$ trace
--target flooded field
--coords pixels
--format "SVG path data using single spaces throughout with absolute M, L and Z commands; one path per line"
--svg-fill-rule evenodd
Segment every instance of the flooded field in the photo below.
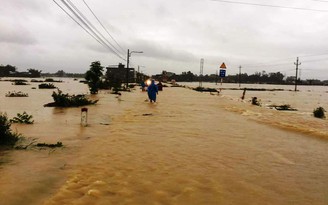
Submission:
M 0 152 L 0 190 L 1 205 L 32 204 L 44 204 L 48 205 L 67 204 L 95 204 L 99 205 L 118 204 L 251 204 L 328 204 L 328 121 L 314 118 L 311 114 L 315 107 L 320 106 L 327 108 L 327 86 L 314 91 L 291 92 L 283 91 L 268 93 L 246 93 L 247 99 L 243 101 L 239 100 L 242 91 L 224 91 L 219 95 L 197 92 L 184 88 L 165 88 L 158 96 L 158 103 L 152 104 L 146 102 L 147 94 L 137 89 L 130 93 L 123 93 L 120 101 L 105 90 L 92 98 L 100 100 L 96 105 L 89 106 L 88 126 L 83 128 L 80 124 L 81 108 L 44 108 L 43 104 L 52 102 L 51 90 L 30 89 L 37 85 L 15 86 L 8 82 L 0 82 L 0 112 L 6 112 L 9 118 L 23 111 L 33 115 L 36 124 L 30 125 L 14 125 L 12 129 L 21 133 L 28 138 L 47 143 L 63 142 L 64 148 L 48 149 L 13 150 Z M 253 95 L 261 99 L 263 104 L 287 102 L 300 110 L 296 112 L 282 112 L 252 105 L 248 101 Z M 66 93 L 87 93 L 89 89 L 84 85 L 72 80 L 66 80 L 55 84 Z M 5 93 L 12 90 L 28 92 L 29 98 L 5 98 Z

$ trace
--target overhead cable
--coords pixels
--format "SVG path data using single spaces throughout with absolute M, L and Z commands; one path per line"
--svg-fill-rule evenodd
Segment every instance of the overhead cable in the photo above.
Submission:
M 328 10 L 315 9 L 305 8 L 294 7 L 282 6 L 276 5 L 262 4 L 254 3 L 244 2 L 236 1 L 220 0 L 210 0 L 212 1 L 225 3 L 236 4 L 248 5 L 255 6 L 267 7 L 280 8 L 286 9 L 301 10 L 307 11 L 320 12 L 328 12 Z
M 92 10 L 86 2 L 85 0 L 83 0 L 83 1 L 93 15 L 97 20 L 102 27 L 111 38 L 124 53 L 125 51 L 120 45 L 109 32 L 104 26 Z
M 84 30 L 97 41 L 102 45 L 104 45 L 95 37 L 87 30 L 75 19 L 61 6 L 60 7 L 60 3 L 59 5 L 55 0 L 52 1 L 57 4 L 70 18 L 74 21 Z
M 120 51 L 118 51 L 116 47 L 105 38 L 97 29 L 87 18 L 73 3 L 69 0 L 66 1 L 70 4 L 71 8 L 72 7 L 77 11 L 80 16 L 81 17 L 85 20 L 87 24 L 91 26 L 93 30 L 97 33 L 97 35 L 99 34 L 102 38 L 98 37 L 102 40 L 105 40 L 111 47 L 112 48 L 115 50 L 115 53 L 120 53 Z
M 54 0 L 53 0 L 56 4 L 58 6 L 72 19 L 90 35 L 100 44 L 108 49 L 119 58 L 125 61 L 125 59 L 119 54 L 98 35 L 92 27 L 91 25 L 89 26 L 87 22 L 82 18 L 86 17 L 75 7 L 73 3 L 68 0 L 61 0 L 61 1 L 65 6 L 75 17 L 75 18 L 66 11 L 59 3 Z M 76 8 L 77 10 L 75 11 L 72 7 Z

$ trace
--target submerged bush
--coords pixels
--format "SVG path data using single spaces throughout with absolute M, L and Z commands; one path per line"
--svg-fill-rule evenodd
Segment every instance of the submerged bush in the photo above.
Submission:
M 13 84 L 14 85 L 28 85 L 28 82 L 27 84 L 25 80 L 15 80 Z
M 92 101 L 94 100 L 89 100 L 84 96 L 86 95 L 75 95 L 63 94 L 61 90 L 58 89 L 58 93 L 57 93 L 54 91 L 52 95 L 54 101 L 53 103 L 49 103 L 43 106 L 48 107 L 77 107 L 87 105 L 94 104 L 98 102 L 98 100 Z
M 262 106 L 261 105 L 261 104 L 259 100 L 258 101 L 257 97 L 252 97 L 252 105 Z
M 4 114 L 0 113 L 0 146 L 14 146 L 17 141 L 18 141 L 21 136 L 21 135 L 16 133 L 12 133 L 11 128 L 10 130 L 11 123 L 8 119 L 6 115 L 7 114 Z
M 60 80 L 55 80 L 51 78 L 47 78 L 43 81 L 46 82 L 63 82 Z
M 32 115 L 28 115 L 24 110 L 23 114 L 17 113 L 17 117 L 15 117 L 9 121 L 12 123 L 16 123 L 29 124 L 33 124 L 34 122 L 34 120 L 30 120 L 34 117 Z
M 4 96 L 9 97 L 28 97 L 28 94 L 26 93 L 24 93 L 20 91 L 16 92 L 17 91 L 10 92 L 10 91 Z
M 197 87 L 192 89 L 199 92 L 218 92 L 216 89 L 212 88 Z
M 326 112 L 324 108 L 323 107 L 319 107 L 315 109 L 314 108 L 313 115 L 314 113 L 314 117 L 321 118 L 325 118 L 325 112 Z
M 57 88 L 53 85 L 55 84 L 50 83 L 43 83 L 38 85 L 39 89 L 54 89 Z

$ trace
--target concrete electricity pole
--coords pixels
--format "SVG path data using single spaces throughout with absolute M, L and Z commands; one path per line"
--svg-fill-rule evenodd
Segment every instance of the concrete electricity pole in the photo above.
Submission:
M 126 89 L 128 89 L 129 79 L 129 59 L 131 54 L 130 53 L 128 48 L 127 55 L 127 65 L 126 80 Z
M 132 53 L 143 53 L 143 51 L 131 51 L 131 53 L 129 49 L 128 48 L 127 55 L 127 65 L 126 80 L 126 87 L 128 90 L 129 82 L 129 58 L 130 58 Z
M 199 83 L 199 87 L 202 87 L 202 82 L 203 72 L 204 60 L 205 59 L 201 58 L 200 63 L 200 70 Z
M 296 70 L 295 85 L 295 91 L 297 91 L 297 87 L 298 75 L 298 66 L 302 64 L 300 63 L 299 62 L 299 58 L 297 57 L 296 63 L 294 63 L 296 66 Z
M 241 87 L 241 70 L 242 66 L 239 66 L 239 87 Z

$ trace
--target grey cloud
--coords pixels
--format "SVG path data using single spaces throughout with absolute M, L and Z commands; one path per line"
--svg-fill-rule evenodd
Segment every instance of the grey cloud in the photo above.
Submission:
M 35 37 L 28 31 L 24 29 L 20 28 L 12 28 L 8 27 L 4 29 L 3 30 L 4 26 L 0 26 L 3 28 L 0 31 L 0 43 L 9 43 L 25 45 L 32 45 L 37 43 L 37 41 Z
M 129 50 L 131 50 L 135 48 L 135 50 L 141 50 L 145 53 L 142 55 L 151 58 L 159 58 L 163 60 L 186 61 L 193 60 L 195 59 L 195 58 L 194 54 L 185 50 L 178 50 L 167 45 L 166 46 L 161 44 L 157 42 L 142 40 L 137 40 L 136 43 L 131 46 L 133 48 Z

